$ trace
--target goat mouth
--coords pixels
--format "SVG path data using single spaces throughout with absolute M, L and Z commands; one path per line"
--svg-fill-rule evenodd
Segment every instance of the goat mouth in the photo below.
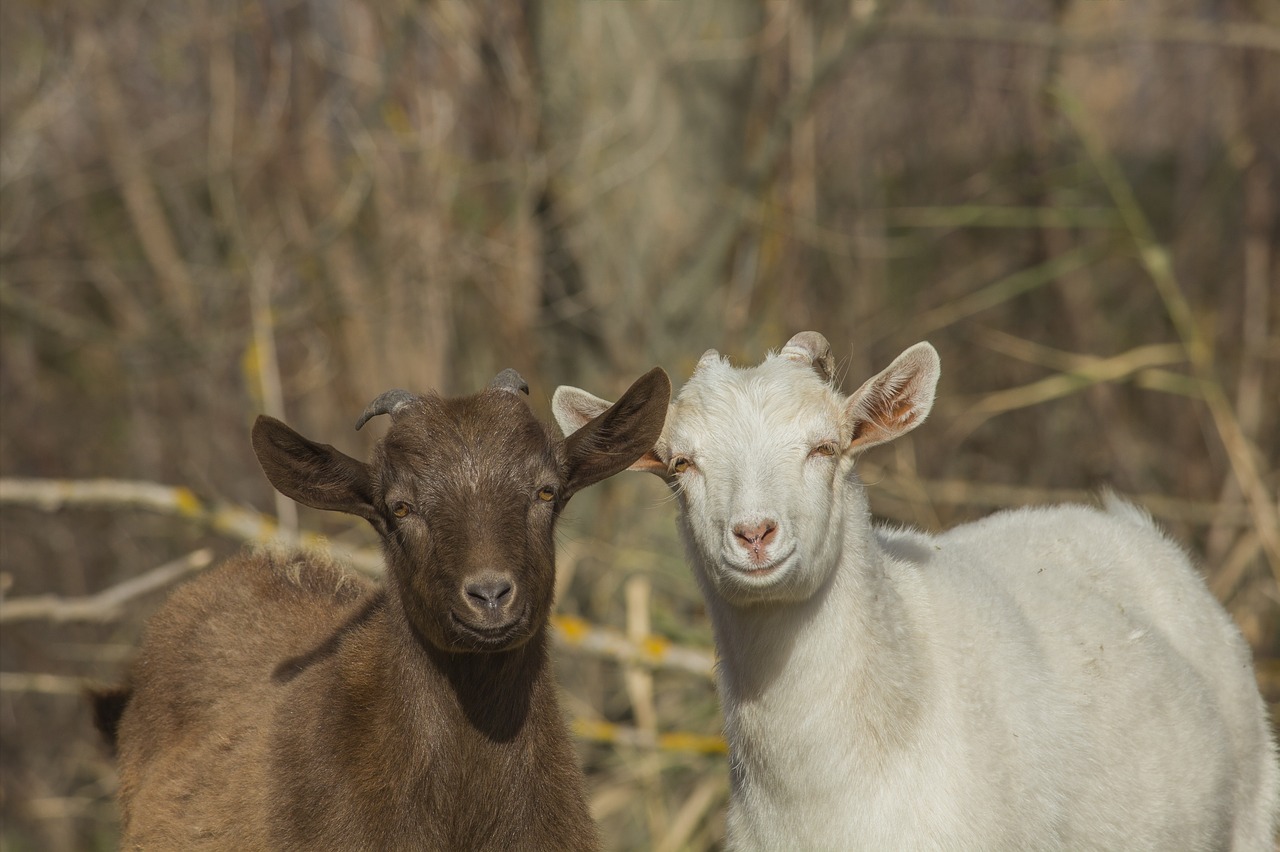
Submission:
M 763 577 L 774 572 L 778 566 L 775 563 L 767 566 L 756 568 L 747 568 L 738 570 L 742 575 L 753 577 Z
M 727 566 L 732 575 L 755 580 L 763 580 L 777 573 L 781 573 L 789 563 L 796 548 L 792 547 L 780 555 L 770 559 L 762 564 L 750 560 L 745 564 L 738 562 L 729 562 Z
M 516 640 L 525 638 L 528 632 L 524 629 L 526 610 L 522 610 L 509 620 L 499 625 L 475 624 L 465 619 L 454 612 L 450 611 L 450 621 L 463 644 L 474 650 L 499 650 L 518 644 Z

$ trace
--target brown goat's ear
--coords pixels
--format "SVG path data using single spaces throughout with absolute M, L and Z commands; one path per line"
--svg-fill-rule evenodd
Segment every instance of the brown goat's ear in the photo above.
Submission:
M 670 400 L 671 388 L 670 380 L 662 369 L 656 367 L 637 380 L 613 406 L 576 389 L 559 388 L 553 399 L 553 411 L 563 430 L 569 433 L 565 445 L 568 466 L 567 489 L 570 494 L 626 469 L 649 469 L 645 462 L 661 435 Z
M 310 441 L 279 420 L 263 415 L 257 418 L 252 431 L 252 444 L 262 469 L 273 486 L 284 495 L 313 508 L 340 511 L 366 518 L 379 529 L 382 520 L 374 505 L 372 481 L 369 466 L 328 445 Z

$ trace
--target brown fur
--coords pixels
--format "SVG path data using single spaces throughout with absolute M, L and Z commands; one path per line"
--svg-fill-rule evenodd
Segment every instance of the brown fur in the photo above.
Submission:
M 547 654 L 547 629 L 554 585 L 553 522 L 573 492 L 624 468 L 652 446 L 661 428 L 671 386 L 657 369 L 639 380 L 613 410 L 561 443 L 509 388 L 458 399 L 422 398 L 393 412 L 394 424 L 367 465 L 303 438 L 280 422 L 261 417 L 254 430 L 254 447 L 273 485 L 303 503 L 365 516 L 383 536 L 387 565 L 385 586 L 354 577 L 321 557 L 268 551 L 246 553 L 179 589 L 150 622 L 126 689 L 103 690 L 95 700 L 95 721 L 118 745 L 124 849 L 362 849 L 595 849 L 599 842 L 585 802 L 581 772 L 559 708 Z

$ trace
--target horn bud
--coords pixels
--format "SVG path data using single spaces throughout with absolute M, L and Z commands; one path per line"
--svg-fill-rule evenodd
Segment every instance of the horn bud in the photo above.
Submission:
M 390 414 L 393 418 L 404 408 L 418 400 L 417 396 L 406 390 L 400 389 L 394 389 L 383 393 L 369 404 L 356 422 L 356 430 L 360 430 L 372 417 L 384 414 Z
M 834 363 L 829 342 L 822 334 L 814 331 L 805 331 L 797 334 L 790 339 L 780 352 L 782 357 L 810 366 L 823 381 L 831 381 L 834 374 Z
M 499 389 L 514 393 L 518 392 L 528 396 L 530 387 L 517 371 L 511 368 L 507 368 L 500 372 L 489 384 L 488 389 Z

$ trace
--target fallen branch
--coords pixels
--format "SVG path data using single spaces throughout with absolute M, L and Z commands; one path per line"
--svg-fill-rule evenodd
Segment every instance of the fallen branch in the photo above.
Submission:
M 709 677 L 714 675 L 714 655 L 709 651 L 680 646 L 660 636 L 649 635 L 638 641 L 633 641 L 617 631 L 593 625 L 577 617 L 566 615 L 554 615 L 552 619 L 553 637 L 557 644 L 565 649 L 613 659 L 626 664 L 640 665 L 652 669 L 673 669 Z
M 88 679 L 43 673 L 0 672 L 0 692 L 9 692 L 81 696 L 94 682 Z
M 0 478 L 0 506 L 26 506 L 49 512 L 70 508 L 134 508 L 175 516 L 201 525 L 210 530 L 240 542 L 259 543 L 278 542 L 329 551 L 361 572 L 372 575 L 381 574 L 382 558 L 376 551 L 347 549 L 333 544 L 323 536 L 312 533 L 301 533 L 295 536 L 283 535 L 274 520 L 253 510 L 202 500 L 188 488 L 143 481 L 110 479 L 72 480 Z
M 75 598 L 65 598 L 54 595 L 45 595 L 0 601 L 0 623 L 10 623 L 19 621 L 44 620 L 59 624 L 70 622 L 106 622 L 121 618 L 125 613 L 125 605 L 137 597 L 165 588 L 189 574 L 207 567 L 213 560 L 213 550 L 203 548 L 93 595 Z

